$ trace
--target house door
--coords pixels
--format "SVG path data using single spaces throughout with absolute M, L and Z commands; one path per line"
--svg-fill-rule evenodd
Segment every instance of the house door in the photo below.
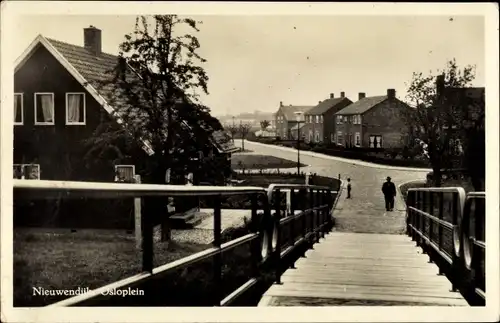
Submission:
M 353 138 L 352 134 L 349 134 L 348 139 L 348 143 L 349 147 L 352 147 L 353 145 Z

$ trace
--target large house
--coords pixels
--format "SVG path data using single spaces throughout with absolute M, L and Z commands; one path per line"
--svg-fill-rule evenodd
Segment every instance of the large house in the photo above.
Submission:
M 280 106 L 278 110 L 275 115 L 276 135 L 282 139 L 293 139 L 292 133 L 292 129 L 296 126 L 303 127 L 304 123 L 304 114 L 313 106 L 299 106 L 289 105 L 287 106 L 283 105 L 283 102 L 280 102 Z
M 336 127 L 335 142 L 339 145 L 347 147 L 380 148 L 390 148 L 401 147 L 405 144 L 404 139 L 407 127 L 405 120 L 407 113 L 411 111 L 409 106 L 405 103 L 396 98 L 396 93 L 394 89 L 388 89 L 386 95 L 378 96 L 366 97 L 365 93 L 359 93 L 358 101 L 351 104 L 336 113 Z
M 342 91 L 339 98 L 335 98 L 333 93 L 331 93 L 329 99 L 321 101 L 317 105 L 305 112 L 305 123 L 301 131 L 304 135 L 306 142 L 311 142 L 318 143 L 322 142 L 335 143 L 334 136 L 336 131 L 335 113 L 339 111 L 352 103 L 352 101 L 345 97 L 345 93 Z
M 114 68 L 119 60 L 117 56 L 103 53 L 101 49 L 101 30 L 91 26 L 83 30 L 84 46 L 73 45 L 39 35 L 29 46 L 15 64 L 14 87 L 14 177 L 19 178 L 26 178 L 56 180 L 95 181 L 106 182 L 120 180 L 130 181 L 145 168 L 145 163 L 153 152 L 146 142 L 137 143 L 134 147 L 127 148 L 124 157 L 118 159 L 114 156 L 100 156 L 105 162 L 89 165 L 83 157 L 89 148 L 84 144 L 85 140 L 91 137 L 98 126 L 110 121 L 120 127 L 119 122 L 112 114 L 114 110 L 99 82 L 108 77 L 106 73 Z M 230 142 L 224 134 L 215 133 L 212 139 L 213 149 L 203 152 L 205 156 L 210 156 L 230 163 L 230 154 L 237 150 Z M 140 161 L 134 164 L 131 160 Z

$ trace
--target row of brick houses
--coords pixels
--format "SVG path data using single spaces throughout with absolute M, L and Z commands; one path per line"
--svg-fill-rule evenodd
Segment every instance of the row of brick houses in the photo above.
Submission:
M 275 119 L 277 134 L 281 139 L 297 139 L 298 132 L 306 142 L 335 144 L 347 147 L 362 147 L 381 148 L 400 147 L 404 144 L 405 124 L 404 118 L 405 110 L 410 108 L 407 104 L 396 98 L 395 89 L 388 89 L 385 95 L 367 97 L 365 93 L 359 93 L 358 100 L 353 102 L 345 96 L 343 91 L 337 99 L 332 92 L 327 100 L 320 101 L 316 106 L 301 106 L 285 105 L 281 102 Z

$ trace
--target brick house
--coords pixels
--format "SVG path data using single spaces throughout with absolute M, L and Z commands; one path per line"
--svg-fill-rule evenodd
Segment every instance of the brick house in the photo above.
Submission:
M 119 60 L 117 56 L 103 53 L 101 49 L 101 30 L 92 26 L 84 29 L 84 46 L 73 45 L 39 35 L 29 46 L 15 63 L 14 88 L 14 177 L 54 180 L 95 181 L 106 182 L 118 180 L 132 180 L 135 174 L 141 174 L 152 151 L 146 141 L 138 143 L 133 148 L 124 148 L 126 156 L 116 163 L 110 155 L 107 161 L 99 165 L 85 165 L 83 157 L 87 148 L 82 142 L 91 137 L 100 124 L 111 121 L 119 128 L 120 120 L 112 116 L 113 108 L 106 102 L 107 90 L 99 86 L 99 82 L 107 77 L 106 73 L 114 68 Z M 213 145 L 213 151 L 206 151 L 204 155 L 214 155 L 230 161 L 230 154 L 237 149 L 233 147 L 228 147 L 224 136 L 217 136 L 211 138 Z M 131 159 L 142 162 L 134 165 Z
M 386 95 L 380 96 L 366 97 L 365 93 L 359 93 L 359 99 L 355 102 L 335 113 L 337 130 L 334 137 L 336 143 L 345 147 L 384 148 L 394 148 L 403 146 L 407 126 L 404 118 L 405 114 L 403 109 L 411 109 L 407 104 L 396 98 L 396 94 L 394 89 L 388 89 Z
M 280 102 L 280 106 L 278 110 L 275 115 L 276 135 L 282 139 L 293 139 L 292 132 L 292 128 L 298 124 L 303 126 L 304 122 L 304 113 L 313 107 L 311 106 L 291 106 L 293 105 L 284 106 L 282 102 Z
M 335 98 L 333 93 L 330 94 L 330 98 L 323 101 L 319 101 L 319 103 L 305 113 L 305 125 L 301 130 L 305 135 L 306 142 L 313 142 L 317 143 L 321 142 L 330 143 L 335 143 L 334 136 L 336 130 L 335 113 L 352 104 L 352 101 L 345 97 L 345 93 L 341 91 L 340 98 Z

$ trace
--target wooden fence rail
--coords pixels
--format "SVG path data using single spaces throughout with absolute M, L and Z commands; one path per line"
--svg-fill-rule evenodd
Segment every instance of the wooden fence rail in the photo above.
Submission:
M 150 213 L 144 212 L 141 217 L 142 245 L 142 273 L 58 302 L 48 306 L 148 306 L 144 303 L 146 298 L 128 298 L 108 292 L 112 290 L 135 288 L 146 290 L 150 288 L 157 290 L 173 271 L 209 260 L 213 265 L 213 306 L 228 306 L 258 283 L 262 277 L 261 269 L 270 267 L 275 273 L 275 279 L 278 283 L 284 267 L 290 266 L 290 259 L 285 257 L 300 246 L 310 247 L 332 228 L 332 207 L 338 193 L 327 187 L 307 185 L 270 185 L 268 189 L 257 187 L 232 187 L 107 183 L 48 181 L 43 180 L 37 181 L 14 180 L 15 198 L 26 199 L 79 198 L 83 197 L 100 198 L 141 198 L 142 204 L 148 203 L 148 198 L 154 197 L 189 196 L 211 196 L 214 203 L 214 242 L 211 248 L 153 269 L 153 227 Z M 251 199 L 251 210 L 250 233 L 225 243 L 221 242 L 221 196 L 246 195 Z M 244 244 L 250 244 L 252 271 L 250 279 L 228 295 L 222 295 L 222 257 L 224 253 Z M 288 209 L 282 209 L 282 192 L 290 192 L 287 199 Z M 161 302 L 161 294 L 156 293 L 155 304 L 169 305 Z
M 407 233 L 429 256 L 429 260 L 436 263 L 439 267 L 440 274 L 445 274 L 452 284 L 452 288 L 461 292 L 471 305 L 485 306 L 485 251 L 486 247 L 485 240 L 485 192 L 475 192 L 466 194 L 463 188 L 457 187 L 448 187 L 446 188 L 413 188 L 408 190 L 407 201 Z

